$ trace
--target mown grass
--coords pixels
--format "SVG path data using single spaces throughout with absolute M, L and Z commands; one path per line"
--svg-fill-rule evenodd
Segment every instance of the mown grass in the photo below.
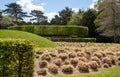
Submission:
M 84 73 L 76 74 L 70 75 L 72 74 L 66 75 L 61 75 L 49 76 L 46 77 L 120 77 L 120 66 L 115 66 L 117 67 L 113 67 L 108 69 L 102 69 L 101 71 L 94 73 L 96 72 L 92 73 Z
M 46 48 L 53 47 L 57 47 L 57 45 L 51 41 L 50 41 L 47 39 L 37 35 L 30 33 L 21 31 L 9 30 L 0 30 L 0 38 L 8 38 L 17 39 L 17 38 L 29 40 L 37 47 L 44 48 L 48 47 Z

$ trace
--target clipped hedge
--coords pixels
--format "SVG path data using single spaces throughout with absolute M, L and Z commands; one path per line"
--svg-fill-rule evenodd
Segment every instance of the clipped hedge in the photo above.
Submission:
M 0 77 L 33 77 L 33 75 L 34 69 L 33 71 L 34 65 L 34 59 L 33 54 L 34 56 L 33 49 L 33 45 L 28 41 L 20 39 L 5 39 L 7 40 L 0 39 Z
M 51 40 L 58 42 L 96 42 L 96 38 L 51 38 Z
M 26 31 L 29 32 L 37 34 L 43 36 L 69 36 L 74 35 L 78 36 L 85 37 L 88 35 L 88 28 L 87 27 L 79 26 L 61 26 L 55 25 L 57 26 L 53 25 L 48 25 L 50 26 L 46 25 L 48 26 L 43 25 L 39 26 L 33 26 L 29 25 L 31 26 L 15 26 L 9 27 L 9 29 L 16 30 Z

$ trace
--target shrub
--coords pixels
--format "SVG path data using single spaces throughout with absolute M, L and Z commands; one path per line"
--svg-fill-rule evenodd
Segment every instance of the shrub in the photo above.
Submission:
M 18 26 L 13 26 L 8 28 L 14 30 L 19 30 L 26 31 L 40 35 L 44 35 L 45 36 L 46 35 L 51 36 L 55 35 L 53 36 L 62 36 L 60 35 L 64 36 L 68 36 L 75 35 L 79 36 L 84 37 L 88 35 L 88 28 L 87 27 L 79 26 L 54 26 L 56 25 L 48 26 L 43 25 L 41 26 L 20 26 L 18 29 Z M 19 29 L 20 28 L 22 29 Z
M 78 58 L 72 58 L 70 61 L 70 63 L 74 66 L 76 66 L 78 63 Z
M 33 44 L 32 46 L 31 42 L 21 39 L 0 39 L 0 72 L 1 70 L 0 75 L 0 77 L 13 77 L 14 74 L 14 76 L 18 76 L 23 77 L 21 76 L 28 77 L 33 77 L 34 65 L 34 59 Z
M 39 67 L 42 68 L 46 67 L 48 63 L 46 60 L 43 60 L 39 62 Z
M 70 38 L 54 38 L 50 40 L 62 42 L 64 41 L 67 42 L 96 42 L 96 38 L 74 38 L 68 37 Z
M 41 59 L 44 60 L 50 61 L 51 59 L 50 55 L 49 54 L 46 54 L 42 55 Z
M 56 59 L 52 62 L 58 66 L 62 65 L 61 64 L 61 59 Z
M 72 74 L 73 72 L 73 66 L 71 65 L 63 65 L 62 68 L 62 72 L 66 74 Z
M 48 67 L 48 70 L 53 74 L 57 74 L 58 72 L 58 66 L 54 64 L 50 64 Z
M 65 53 L 61 53 L 59 54 L 59 58 L 60 58 L 64 61 L 66 58 L 67 60 L 68 55 Z
M 43 75 L 44 77 L 47 73 L 47 72 L 46 68 L 43 68 L 38 71 L 37 72 L 38 75 Z
M 90 61 L 89 64 L 90 68 L 95 71 L 98 71 L 98 63 L 95 61 Z
M 89 72 L 89 65 L 87 63 L 83 62 L 79 62 L 78 66 L 78 70 L 81 72 L 85 73 Z
M 76 52 L 70 52 L 69 54 L 69 58 L 73 58 L 77 56 Z

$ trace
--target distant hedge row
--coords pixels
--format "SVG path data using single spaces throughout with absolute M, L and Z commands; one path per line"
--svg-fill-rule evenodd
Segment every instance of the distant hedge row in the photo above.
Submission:
M 15 40 L 8 39 L 6 40 L 0 39 L 0 77 L 33 77 L 34 67 L 34 59 L 33 55 L 34 55 L 33 51 L 33 47 L 31 43 L 29 41 L 17 39 L 16 40 L 14 39 Z
M 96 42 L 96 38 L 52 38 L 51 40 L 61 42 L 65 41 L 63 42 Z
M 83 37 L 86 37 L 88 34 L 88 28 L 87 27 L 79 26 L 59 26 L 51 25 L 47 26 L 43 25 L 39 26 L 33 26 L 29 25 L 31 26 L 15 26 L 9 27 L 9 29 L 16 30 L 26 31 L 29 32 L 37 34 L 43 36 L 70 36 L 75 35 Z

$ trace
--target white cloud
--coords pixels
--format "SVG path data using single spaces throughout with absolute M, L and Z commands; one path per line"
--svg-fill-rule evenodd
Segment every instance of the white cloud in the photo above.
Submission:
M 55 12 L 51 12 L 49 13 L 45 13 L 45 17 L 46 15 L 48 17 L 48 21 L 49 21 L 53 18 L 54 18 L 55 15 L 57 15 L 59 14 Z
M 79 10 L 79 8 L 73 8 L 71 9 L 75 12 L 78 12 Z
M 39 10 L 44 11 L 44 7 L 42 7 L 46 4 L 44 3 L 39 4 L 41 5 L 36 5 L 31 2 L 35 0 L 20 0 L 16 2 L 16 3 L 21 5 L 24 11 L 30 12 L 32 10 Z
M 89 8 L 94 9 L 95 7 L 94 6 L 98 0 L 93 0 L 92 3 Z

